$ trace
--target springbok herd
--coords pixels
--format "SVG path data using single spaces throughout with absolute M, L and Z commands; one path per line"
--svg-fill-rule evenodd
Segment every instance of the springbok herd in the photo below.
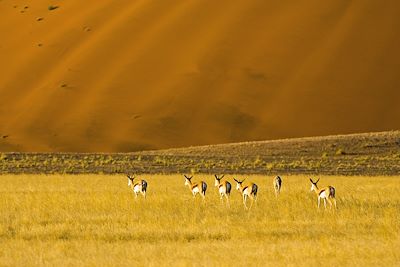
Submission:
M 321 198 L 324 202 L 324 206 L 326 210 L 326 203 L 327 201 L 332 209 L 332 205 L 337 208 L 335 196 L 335 189 L 333 186 L 329 186 L 319 189 L 317 185 L 319 179 L 314 182 L 310 177 L 311 187 L 311 191 L 316 192 L 318 203 L 318 209 L 320 206 Z M 251 199 L 250 209 L 257 198 L 258 186 L 254 183 L 243 184 L 246 179 L 238 180 L 233 178 L 236 183 L 236 189 L 242 196 L 243 202 L 245 209 L 248 209 L 246 200 Z M 205 199 L 207 189 L 207 185 L 205 181 L 196 182 L 192 180 L 193 176 L 184 175 L 185 181 L 185 186 L 188 186 L 194 198 L 199 194 Z M 222 181 L 224 175 L 221 176 L 215 175 L 215 187 L 217 187 L 221 201 L 225 198 L 228 206 L 229 204 L 229 200 L 232 187 L 230 182 L 226 180 Z M 147 180 L 139 179 L 134 182 L 136 176 L 127 175 L 128 179 L 128 186 L 131 187 L 136 198 L 141 193 L 145 199 L 146 198 L 147 186 Z M 273 181 L 273 185 L 275 192 L 275 196 L 279 197 L 282 186 L 282 179 L 280 176 L 276 176 Z

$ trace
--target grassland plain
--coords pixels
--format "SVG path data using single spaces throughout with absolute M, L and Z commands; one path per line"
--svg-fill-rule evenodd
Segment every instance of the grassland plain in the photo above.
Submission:
M 148 199 L 139 198 L 135 200 L 124 175 L 23 175 L 0 175 L 0 266 L 165 266 L 169 265 L 182 266 L 192 265 L 197 266 L 321 266 L 398 266 L 400 262 L 400 208 L 399 177 L 365 177 L 321 176 L 320 186 L 331 184 L 337 188 L 338 210 L 334 212 L 316 209 L 316 195 L 310 191 L 308 176 L 284 176 L 282 194 L 277 200 L 272 189 L 272 176 L 247 176 L 248 181 L 256 182 L 259 186 L 259 197 L 256 205 L 249 211 L 244 210 L 239 193 L 232 192 L 230 209 L 220 201 L 211 175 L 194 175 L 196 180 L 205 179 L 209 186 L 205 203 L 200 198 L 193 199 L 181 175 L 142 175 L 149 182 Z M 232 175 L 227 175 L 228 180 L 232 180 Z

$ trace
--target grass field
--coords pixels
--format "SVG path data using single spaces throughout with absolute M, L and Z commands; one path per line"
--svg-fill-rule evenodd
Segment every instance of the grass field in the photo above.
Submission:
M 148 182 L 148 198 L 135 200 L 124 176 L 88 175 L 4 175 L 0 177 L 0 266 L 149 266 L 164 265 L 226 266 L 230 265 L 275 266 L 395 266 L 400 264 L 400 210 L 399 177 L 349 177 L 321 176 L 320 186 L 333 184 L 337 189 L 338 210 L 334 212 L 316 209 L 316 194 L 310 192 L 308 177 L 302 176 L 283 177 L 283 187 L 281 196 L 275 200 L 272 185 L 272 177 L 250 176 L 246 179 L 259 184 L 259 196 L 256 206 L 245 212 L 238 192 L 232 192 L 230 209 L 220 202 L 212 176 L 196 175 L 195 180 L 205 179 L 208 184 L 207 198 L 204 204 L 200 198 L 193 200 L 188 188 L 184 187 L 184 178 L 178 175 L 162 176 L 142 175 Z M 232 181 L 232 175 L 227 178 Z

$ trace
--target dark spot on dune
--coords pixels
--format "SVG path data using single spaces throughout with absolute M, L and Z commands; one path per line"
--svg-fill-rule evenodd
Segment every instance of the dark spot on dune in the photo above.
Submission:
M 244 70 L 247 76 L 248 77 L 253 80 L 266 80 L 267 78 L 267 77 L 264 72 L 259 71 L 249 68 L 245 68 Z
M 151 139 L 152 138 L 162 141 L 164 147 L 175 146 L 180 143 L 185 139 L 187 132 L 183 131 L 183 129 L 188 129 L 188 118 L 177 115 L 168 114 L 167 115 L 152 119 L 149 119 L 143 122 L 141 130 L 143 135 Z
M 50 5 L 49 7 L 48 5 L 48 10 L 51 11 L 59 8 L 59 6 L 55 5 Z
M 239 141 L 244 140 L 248 137 L 249 133 L 256 127 L 258 122 L 256 117 L 241 110 L 239 107 L 233 106 L 224 105 L 216 108 L 212 113 L 211 119 L 215 120 L 226 132 L 229 136 L 230 141 Z
M 131 115 L 130 119 L 138 119 L 142 117 L 140 114 L 135 114 Z
M 159 125 L 161 129 L 173 131 L 178 128 L 182 126 L 183 126 L 179 119 L 173 116 L 165 116 L 159 119 Z
M 41 21 L 45 18 L 41 17 L 39 17 L 35 19 L 37 20 L 35 21 Z

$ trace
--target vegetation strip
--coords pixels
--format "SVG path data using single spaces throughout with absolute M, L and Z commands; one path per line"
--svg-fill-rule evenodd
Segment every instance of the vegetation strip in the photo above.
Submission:
M 257 174 L 316 174 L 339 175 L 398 175 L 400 171 L 400 131 L 387 132 L 293 139 L 251 142 L 193 147 L 153 151 L 126 153 L 0 153 L 0 173 L 5 174 L 10 173 L 41 173 L 50 174 L 54 173 L 77 174 L 92 173 L 96 174 L 131 173 L 153 173 L 162 174 L 185 173 L 205 173 L 212 174 L 216 173 Z

